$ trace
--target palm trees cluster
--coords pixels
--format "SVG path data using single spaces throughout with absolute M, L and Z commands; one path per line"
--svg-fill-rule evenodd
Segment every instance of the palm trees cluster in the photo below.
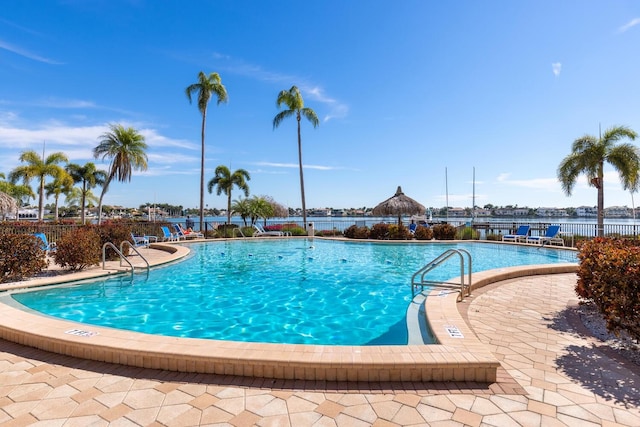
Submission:
M 94 157 L 111 161 L 108 171 L 101 170 L 92 162 L 81 165 L 68 162 L 66 155 L 60 152 L 53 153 L 45 157 L 32 150 L 28 150 L 22 153 L 19 159 L 23 164 L 11 171 L 8 181 L 0 181 L 0 190 L 20 201 L 34 196 L 30 186 L 31 180 L 37 179 L 39 188 L 38 220 L 42 220 L 44 215 L 44 196 L 53 196 L 55 203 L 55 218 L 58 218 L 58 203 L 60 195 L 65 195 L 69 202 L 79 199 L 81 210 L 81 222 L 85 223 L 85 208 L 87 201 L 95 201 L 95 197 L 90 190 L 101 185 L 102 191 L 99 199 L 100 205 L 111 181 L 115 179 L 122 182 L 131 180 L 132 170 L 147 170 L 146 144 L 143 137 L 136 129 L 113 123 L 100 138 L 100 143 L 93 151 Z M 47 177 L 54 178 L 50 183 L 44 184 Z M 78 183 L 80 187 L 74 187 Z
M 186 95 L 190 103 L 197 93 L 197 104 L 202 117 L 201 128 L 201 162 L 200 185 L 200 229 L 203 229 L 204 217 L 204 186 L 205 164 L 205 134 L 207 111 L 208 104 L 212 97 L 217 98 L 217 104 L 228 101 L 228 95 L 226 89 L 222 82 L 219 74 L 214 72 L 207 75 L 201 70 L 198 75 L 197 82 L 190 85 L 186 88 Z M 287 109 L 281 111 L 273 118 L 273 129 L 277 128 L 284 119 L 292 116 L 296 116 L 300 186 L 304 227 L 306 228 L 306 208 L 304 186 L 300 121 L 302 117 L 310 121 L 315 128 L 320 122 L 314 110 L 304 106 L 303 98 L 298 88 L 294 85 L 288 90 L 281 91 L 277 97 L 276 104 L 279 109 L 283 104 Z M 227 222 L 230 222 L 231 208 L 231 188 L 236 185 L 245 192 L 245 196 L 248 196 L 248 188 L 245 181 L 250 179 L 248 174 L 245 170 L 241 169 L 231 174 L 228 168 L 220 165 L 216 170 L 216 176 L 207 184 L 210 194 L 214 186 L 218 186 L 217 192 L 219 196 L 223 191 L 228 197 Z

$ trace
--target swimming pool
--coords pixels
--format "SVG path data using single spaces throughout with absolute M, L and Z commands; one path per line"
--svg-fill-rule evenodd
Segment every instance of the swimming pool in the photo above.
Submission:
M 137 274 L 132 282 L 125 277 L 13 294 L 14 299 L 28 307 L 46 314 L 84 323 L 162 335 L 236 341 L 341 345 L 407 344 L 405 316 L 412 297 L 410 278 L 416 270 L 449 248 L 465 248 L 472 254 L 474 272 L 511 266 L 576 262 L 575 252 L 551 249 L 497 244 L 400 244 L 297 239 L 275 239 L 271 240 L 232 241 L 191 244 L 192 255 L 181 263 L 151 270 L 148 278 Z M 446 280 L 459 274 L 459 264 L 454 260 L 434 272 L 433 279 Z

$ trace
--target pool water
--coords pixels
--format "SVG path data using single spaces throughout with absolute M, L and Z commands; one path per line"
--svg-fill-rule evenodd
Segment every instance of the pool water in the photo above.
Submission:
M 299 239 L 252 240 L 190 244 L 191 254 L 185 261 L 150 270 L 149 275 L 121 276 L 110 279 L 14 294 L 13 298 L 25 306 L 48 315 L 84 323 L 160 335 L 251 342 L 339 345 L 403 345 L 407 343 L 406 312 L 412 299 L 411 278 L 414 272 L 447 249 L 464 248 L 472 254 L 474 272 L 510 266 L 578 261 L 574 252 L 495 244 L 385 244 Z M 428 275 L 429 280 L 447 280 L 460 274 L 459 258 L 455 257 Z

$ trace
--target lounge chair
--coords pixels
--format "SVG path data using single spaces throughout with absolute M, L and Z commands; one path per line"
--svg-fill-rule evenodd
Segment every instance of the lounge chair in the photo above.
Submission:
M 286 235 L 283 232 L 279 231 L 266 231 L 261 225 L 257 224 L 253 224 L 253 228 L 256 230 L 253 234 L 253 237 L 270 236 L 282 236 Z
M 56 249 L 56 243 L 54 242 L 48 242 L 47 238 L 45 234 L 46 233 L 33 233 L 33 234 L 40 242 L 40 247 L 46 252 L 55 251 Z
M 545 234 L 541 236 L 528 236 L 526 240 L 527 243 L 531 243 L 544 245 L 545 243 L 564 246 L 564 240 L 558 236 L 560 232 L 560 225 L 550 225 L 547 229 Z
M 163 241 L 174 241 L 178 240 L 178 238 L 175 234 L 170 232 L 168 226 L 161 226 L 161 229 L 163 233 L 162 240 Z
M 409 224 L 409 231 L 412 235 L 416 233 L 415 232 L 417 228 L 418 224 L 414 223 L 410 223 L 412 224 Z
M 176 234 L 178 238 L 178 240 L 181 238 L 187 239 L 188 238 L 200 238 L 200 239 L 204 238 L 204 234 L 198 232 L 186 230 L 184 230 L 180 224 L 174 224 L 174 229 L 176 230 Z
M 138 236 L 134 235 L 134 233 L 131 233 L 132 242 L 134 247 L 148 247 L 151 241 L 155 242 L 159 239 L 155 236 L 146 236 L 148 235 Z
M 530 225 L 520 225 L 517 230 L 515 234 L 503 235 L 502 237 L 502 241 L 522 242 L 526 242 L 530 229 Z

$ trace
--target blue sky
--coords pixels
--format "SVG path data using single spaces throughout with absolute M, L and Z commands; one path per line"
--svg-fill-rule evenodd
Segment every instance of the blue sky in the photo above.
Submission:
M 198 207 L 201 113 L 186 100 L 185 87 L 195 82 L 199 71 L 219 73 L 230 97 L 228 104 L 210 104 L 207 124 L 206 181 L 219 164 L 250 171 L 250 195 L 269 195 L 284 206 L 300 207 L 295 119 L 287 120 L 273 130 L 277 92 L 298 85 L 307 106 L 315 110 L 321 122 L 317 129 L 303 121 L 302 132 L 307 207 L 372 207 L 393 194 L 397 186 L 426 206 L 444 207 L 447 193 L 450 206 L 471 207 L 474 166 L 476 204 L 560 207 L 596 205 L 596 192 L 582 176 L 570 198 L 562 193 L 555 171 L 577 137 L 621 124 L 640 132 L 640 3 L 636 1 L 401 1 L 348 1 L 298 2 L 103 0 L 6 1 L 0 19 L 0 172 L 11 172 L 23 150 L 63 151 L 75 163 L 95 162 L 105 170 L 108 165 L 92 159 L 92 150 L 111 122 L 135 127 L 147 138 L 149 171 L 135 173 L 130 184 L 113 183 L 103 203 L 136 207 L 145 201 Z M 605 180 L 605 206 L 631 205 L 631 196 L 622 190 L 616 172 L 608 168 Z M 206 193 L 205 202 L 209 207 L 225 207 L 226 197 Z

